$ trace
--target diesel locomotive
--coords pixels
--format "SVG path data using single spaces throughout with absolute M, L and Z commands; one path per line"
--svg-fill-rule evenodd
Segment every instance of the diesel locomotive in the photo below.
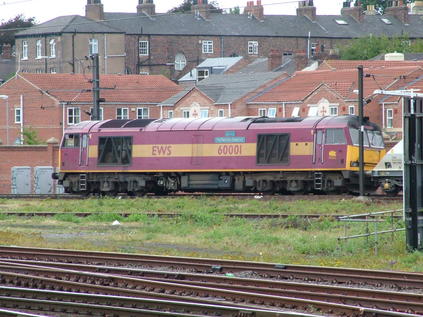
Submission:
M 329 117 L 289 118 L 246 117 L 189 119 L 184 118 L 90 121 L 84 122 L 66 129 L 62 140 L 59 159 L 60 171 L 55 176 L 64 187 L 67 193 L 119 194 L 140 195 L 147 193 L 163 194 L 176 191 L 195 192 L 252 192 L 275 193 L 310 193 L 353 192 L 358 190 L 359 175 L 359 120 L 357 116 L 333 116 Z M 374 190 L 370 172 L 385 154 L 383 139 L 380 129 L 373 123 L 366 121 L 364 132 L 364 163 L 366 174 L 365 189 Z

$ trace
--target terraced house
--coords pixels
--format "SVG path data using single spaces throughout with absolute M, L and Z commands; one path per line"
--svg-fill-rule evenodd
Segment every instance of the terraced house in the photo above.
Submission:
M 190 14 L 156 14 L 154 0 L 141 0 L 131 13 L 105 12 L 101 0 L 87 0 L 85 16 L 61 16 L 16 34 L 16 48 L 20 72 L 56 73 L 86 73 L 91 62 L 86 57 L 93 53 L 99 53 L 101 72 L 107 74 L 117 73 L 140 74 L 162 74 L 172 79 L 178 79 L 188 71 L 205 59 L 215 57 L 241 56 L 252 59 L 269 56 L 272 50 L 278 50 L 285 56 L 293 56 L 304 63 L 296 63 L 301 67 L 308 59 L 321 58 L 330 55 L 336 55 L 336 46 L 346 43 L 354 38 L 372 35 L 398 36 L 406 34 L 412 39 L 423 38 L 423 21 L 418 14 L 410 14 L 403 1 L 391 1 L 383 16 L 377 14 L 371 6 L 364 12 L 360 6 L 351 7 L 346 1 L 340 15 L 318 15 L 312 0 L 300 1 L 296 15 L 264 15 L 264 9 L 260 0 L 256 2 L 248 1 L 243 14 L 236 15 L 213 12 L 206 0 L 195 0 Z M 417 1 L 417 8 L 422 1 Z

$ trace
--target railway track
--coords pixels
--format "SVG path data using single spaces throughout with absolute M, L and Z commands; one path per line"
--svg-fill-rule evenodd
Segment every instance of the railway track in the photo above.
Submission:
M 132 212 L 120 212 L 116 213 L 98 212 L 37 212 L 15 211 L 0 211 L 0 215 L 11 217 L 55 217 L 65 215 L 70 215 L 82 218 L 97 215 L 113 214 L 125 218 L 135 214 L 140 214 L 154 218 L 176 218 L 184 216 L 184 213 L 172 212 L 142 212 L 138 213 Z M 339 220 L 348 216 L 349 215 L 320 214 L 311 214 L 301 213 L 297 214 L 289 213 L 284 214 L 280 213 L 274 214 L 265 214 L 243 213 L 232 213 L 230 214 L 222 214 L 223 217 L 232 218 L 255 219 L 286 219 L 292 217 L 311 220 L 322 219 L 330 219 Z M 402 219 L 402 215 L 398 213 L 395 215 L 390 215 L 385 217 L 392 217 L 396 219 Z M 365 219 L 370 217 L 362 214 L 362 216 L 356 216 L 355 219 Z
M 76 270 L 31 265 L 13 262 L 0 264 L 0 283 L 8 288 L 21 286 L 21 287 L 81 293 L 117 296 L 126 296 L 132 298 L 128 300 L 124 298 L 118 299 L 119 307 L 138 307 L 134 302 L 133 297 L 170 301 L 182 301 L 204 305 L 231 306 L 236 305 L 240 309 L 256 307 L 264 311 L 271 307 L 276 310 L 298 310 L 306 312 L 312 307 L 316 311 L 327 316 L 417 316 L 423 312 L 422 295 L 414 294 L 397 294 L 391 293 L 356 289 L 352 289 L 347 293 L 348 287 L 338 291 L 332 286 L 302 285 L 292 283 L 291 289 L 268 280 L 246 279 L 230 279 L 226 277 L 224 283 L 218 283 L 219 277 L 207 275 L 191 275 L 190 279 L 184 279 L 179 273 L 163 272 L 160 278 L 128 275 L 126 271 L 107 273 L 90 272 L 79 266 Z M 90 303 L 95 306 L 107 304 L 112 307 L 115 300 L 101 297 L 101 303 L 96 299 L 91 299 Z M 179 275 L 179 279 L 168 278 L 174 274 Z M 202 281 L 192 281 L 194 276 Z M 0 288 L 0 304 L 2 296 Z M 6 294 L 10 294 L 9 288 Z

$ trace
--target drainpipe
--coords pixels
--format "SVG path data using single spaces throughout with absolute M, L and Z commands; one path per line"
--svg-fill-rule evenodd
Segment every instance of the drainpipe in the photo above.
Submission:
M 62 136 L 64 135 L 65 125 L 65 113 L 66 103 L 63 102 L 62 105 Z
M 229 103 L 228 106 L 228 117 L 230 118 L 232 115 L 231 107 L 231 103 Z
M 385 104 L 383 101 L 382 106 L 382 126 L 384 130 L 385 128 Z
M 104 38 L 104 74 L 108 74 L 108 69 L 107 65 L 108 63 L 107 58 L 108 60 L 107 49 L 107 36 L 105 33 Z
M 20 144 L 23 145 L 24 143 L 24 105 L 23 100 L 24 102 L 24 97 L 22 94 L 20 97 L 20 109 L 21 114 L 20 129 Z

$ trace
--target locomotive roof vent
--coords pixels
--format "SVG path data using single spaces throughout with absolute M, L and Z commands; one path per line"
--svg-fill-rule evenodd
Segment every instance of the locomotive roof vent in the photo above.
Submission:
M 156 119 L 138 119 L 130 121 L 123 126 L 126 128 L 141 128 L 145 127 L 150 123 L 154 121 L 156 121 Z
M 284 118 L 277 118 L 259 117 L 261 118 L 252 119 L 253 123 L 275 123 L 282 122 L 286 123 L 293 122 L 301 122 L 305 119 L 300 117 Z
M 102 124 L 99 128 L 119 128 L 125 125 L 126 123 L 130 121 L 131 120 L 111 120 Z

